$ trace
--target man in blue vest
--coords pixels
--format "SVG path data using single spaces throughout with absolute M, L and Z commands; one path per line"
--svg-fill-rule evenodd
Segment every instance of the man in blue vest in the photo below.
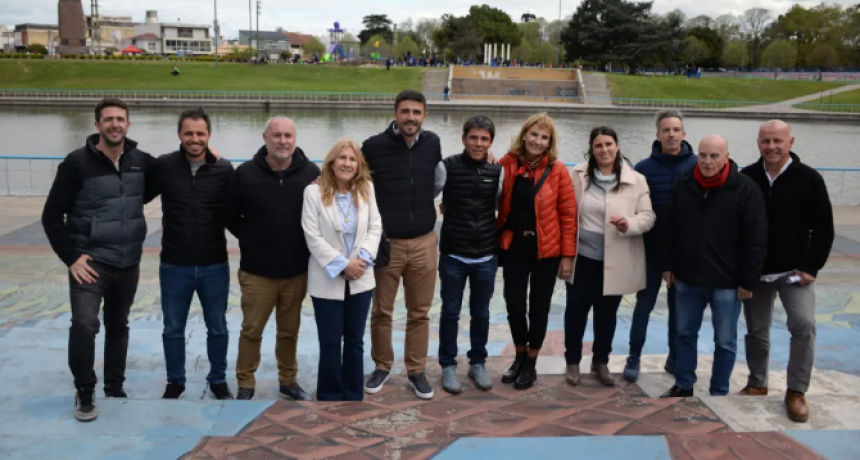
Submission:
M 649 317 L 656 303 L 662 282 L 660 266 L 660 245 L 661 225 L 666 219 L 667 206 L 671 196 L 673 185 L 682 173 L 695 167 L 698 161 L 691 145 L 684 140 L 685 134 L 682 113 L 675 109 L 666 109 L 658 112 L 656 119 L 657 131 L 657 139 L 653 143 L 650 157 L 643 159 L 636 165 L 635 170 L 645 176 L 651 192 L 652 207 L 657 216 L 656 224 L 644 237 L 646 253 L 646 265 L 647 275 L 646 288 L 638 293 L 630 334 L 630 352 L 623 374 L 625 379 L 634 382 L 638 379 L 641 353 L 646 339 Z M 669 353 L 664 368 L 669 374 L 674 373 L 675 352 L 674 341 L 676 331 L 675 318 L 675 290 L 673 286 L 667 286 L 667 300 L 669 312 L 668 323 L 668 335 Z

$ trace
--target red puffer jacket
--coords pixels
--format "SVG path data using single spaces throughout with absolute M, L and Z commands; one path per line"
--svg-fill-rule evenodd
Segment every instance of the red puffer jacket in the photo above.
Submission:
M 574 190 L 568 170 L 561 161 L 556 161 L 552 166 L 550 173 L 535 198 L 538 245 L 538 257 L 543 258 L 576 256 L 577 210 Z M 506 220 L 511 210 L 511 201 L 516 172 L 519 166 L 517 156 L 509 152 L 500 161 L 504 171 L 504 180 L 502 196 L 498 219 L 498 227 L 501 232 L 499 244 L 502 250 L 509 250 L 513 237 L 513 231 L 504 229 Z M 534 172 L 534 183 L 538 182 L 548 164 L 548 158 L 544 155 Z

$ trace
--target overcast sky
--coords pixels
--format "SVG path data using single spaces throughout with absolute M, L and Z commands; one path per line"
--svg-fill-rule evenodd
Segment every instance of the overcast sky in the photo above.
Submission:
M 327 34 L 326 30 L 336 21 L 356 36 L 362 28 L 361 17 L 370 14 L 387 14 L 396 24 L 411 18 L 416 22 L 422 18 L 437 18 L 446 12 L 459 16 L 467 14 L 469 2 L 450 0 L 324 0 L 317 2 L 293 0 L 262 0 L 259 30 L 274 30 L 278 25 L 287 30 L 320 35 Z M 144 22 L 146 10 L 157 10 L 161 22 L 181 22 L 212 25 L 214 17 L 213 0 L 99 0 L 101 15 L 131 15 L 134 21 Z M 655 0 L 653 11 L 661 13 L 681 8 L 690 18 L 702 14 L 717 16 L 729 12 L 737 14 L 748 8 L 759 7 L 770 9 L 776 17 L 796 3 L 811 7 L 821 2 L 814 1 L 770 0 L 713 0 L 705 2 L 694 0 Z M 0 24 L 11 26 L 22 22 L 57 24 L 57 0 L 0 0 Z M 493 0 L 485 3 L 505 11 L 516 21 L 526 12 L 551 20 L 559 17 L 559 3 L 553 1 Z M 218 0 L 218 17 L 222 25 L 222 35 L 235 38 L 239 29 L 248 29 L 248 0 Z M 573 14 L 580 0 L 561 0 L 562 17 Z M 83 0 L 85 14 L 90 14 L 90 0 Z M 834 0 L 843 5 L 855 4 L 857 0 Z M 252 0 L 252 10 L 256 9 L 256 0 Z M 526 2 L 536 6 L 525 9 Z

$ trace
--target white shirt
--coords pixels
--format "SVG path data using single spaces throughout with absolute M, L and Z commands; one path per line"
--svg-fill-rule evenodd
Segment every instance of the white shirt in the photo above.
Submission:
M 765 165 L 765 173 L 771 187 L 773 186 L 773 184 L 778 177 L 786 171 L 788 167 L 792 164 L 793 160 L 790 156 L 788 160 L 775 177 L 771 178 L 768 168 Z

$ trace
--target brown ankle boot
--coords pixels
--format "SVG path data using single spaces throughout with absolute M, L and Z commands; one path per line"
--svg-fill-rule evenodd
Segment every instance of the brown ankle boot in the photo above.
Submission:
M 607 386 L 615 386 L 615 381 L 610 372 L 607 364 L 603 363 L 592 363 L 591 374 L 595 376 L 599 382 Z
M 745 388 L 740 391 L 740 395 L 751 396 L 768 396 L 768 387 L 755 387 L 747 385 Z
M 804 393 L 802 393 L 789 389 L 786 391 L 785 402 L 789 419 L 796 422 L 807 422 L 809 417 L 809 410 L 806 402 Z

